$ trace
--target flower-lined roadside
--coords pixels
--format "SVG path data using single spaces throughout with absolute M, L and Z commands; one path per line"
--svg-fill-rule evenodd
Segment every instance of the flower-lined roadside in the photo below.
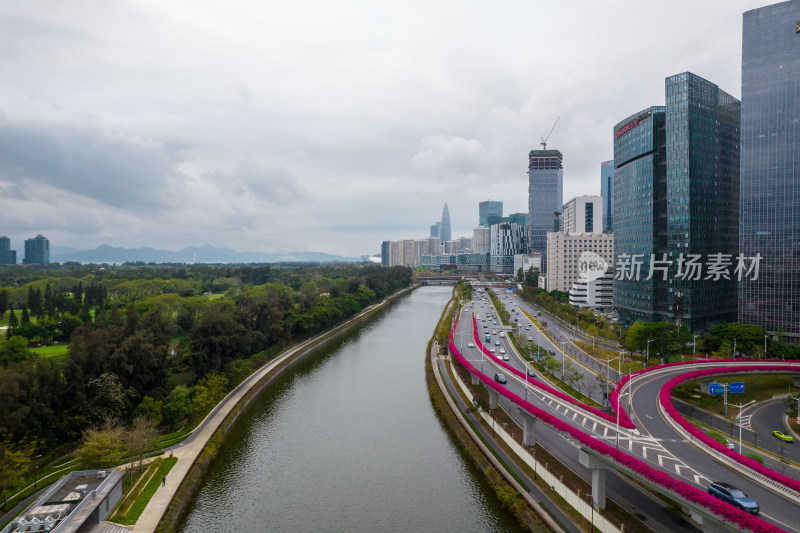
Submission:
M 800 364 L 782 364 L 776 365 L 753 367 L 746 367 L 736 366 L 708 369 L 704 369 L 686 373 L 671 379 L 662 387 L 659 397 L 661 404 L 670 417 L 691 435 L 713 449 L 730 457 L 739 463 L 795 491 L 800 492 L 800 482 L 766 467 L 754 460 L 738 453 L 730 449 L 708 436 L 678 413 L 671 400 L 671 392 L 675 387 L 684 382 L 708 376 L 724 374 L 741 373 L 795 373 L 800 372 Z
M 474 314 L 472 318 L 473 324 L 473 334 L 476 346 L 480 348 L 483 353 L 492 358 L 493 362 L 501 366 L 511 373 L 527 381 L 530 385 L 540 388 L 548 393 L 568 402 L 574 406 L 585 410 L 612 423 L 617 423 L 616 415 L 612 416 L 601 410 L 581 402 L 570 396 L 556 389 L 537 381 L 532 381 L 527 377 L 526 373 L 519 370 L 501 360 L 497 359 L 485 346 L 481 341 L 479 337 L 476 319 Z M 635 429 L 635 426 L 630 419 L 625 411 L 621 409 L 619 422 L 621 427 L 628 429 Z M 616 406 L 615 413 L 619 408 L 619 402 L 614 403 L 615 396 L 612 393 L 612 399 L 611 404 Z
M 779 528 L 711 496 L 707 493 L 654 468 L 640 460 L 614 448 L 602 442 L 540 409 L 500 385 L 472 365 L 457 349 L 454 342 L 454 332 L 458 324 L 457 319 L 449 336 L 448 345 L 451 353 L 461 365 L 478 378 L 486 386 L 496 391 L 556 430 L 573 438 L 588 448 L 611 459 L 622 467 L 636 473 L 651 482 L 660 485 L 686 500 L 706 508 L 724 520 L 745 529 L 759 533 L 770 533 L 784 531 Z

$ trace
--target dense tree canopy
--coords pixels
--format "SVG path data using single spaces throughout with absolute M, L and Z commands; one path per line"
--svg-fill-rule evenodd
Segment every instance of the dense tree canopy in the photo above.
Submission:
M 90 437 L 93 443 L 85 452 L 96 463 L 99 449 L 116 449 L 108 433 L 96 428 L 110 419 L 128 425 L 137 416 L 171 426 L 201 416 L 257 366 L 287 346 L 346 320 L 368 305 L 411 283 L 410 268 L 348 265 L 241 266 L 102 266 L 54 266 L 50 268 L 17 269 L 0 267 L 1 299 L 18 310 L 8 316 L 8 340 L 0 342 L 0 438 L 15 442 L 36 440 L 46 447 Z M 37 356 L 30 346 L 69 343 L 67 354 L 57 357 Z

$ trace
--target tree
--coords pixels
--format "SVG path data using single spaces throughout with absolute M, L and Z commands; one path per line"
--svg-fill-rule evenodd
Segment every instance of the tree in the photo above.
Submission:
M 538 268 L 530 267 L 525 275 L 525 285 L 533 287 L 538 287 L 539 270 Z
M 13 306 L 11 306 L 10 310 L 10 314 L 8 322 L 8 326 L 9 330 L 11 330 L 19 325 L 18 319 L 15 312 L 13 308 Z
M 732 348 L 730 343 L 726 340 L 724 340 L 717 351 L 718 355 L 724 358 L 732 356 Z
M 0 290 L 0 319 L 2 318 L 9 307 L 8 292 L 5 288 L 4 290 Z
M 163 402 L 154 400 L 151 396 L 144 396 L 142 400 L 134 411 L 134 416 L 137 418 L 145 418 L 153 423 L 154 427 L 160 425 L 163 417 L 162 410 L 163 406 Z
M 14 363 L 26 360 L 29 356 L 28 341 L 25 337 L 14 335 L 4 342 L 0 342 L 0 364 Z
M 179 385 L 173 390 L 171 395 L 172 399 L 164 405 L 162 410 L 164 419 L 170 424 L 170 431 L 172 431 L 172 425 L 181 421 L 187 418 L 191 412 L 192 406 L 192 391 L 183 385 Z
M 32 461 L 34 456 L 34 444 L 29 442 L 19 443 L 14 443 L 7 439 L 0 441 L 0 490 L 3 494 L 4 504 L 4 509 L 7 504 L 7 492 L 17 487 L 23 480 L 29 465 Z
M 195 394 L 192 400 L 192 413 L 197 418 L 206 414 L 218 403 L 224 398 L 227 384 L 227 379 L 222 375 L 214 373 L 210 373 L 203 377 L 195 386 Z
M 124 456 L 124 429 L 112 418 L 107 418 L 102 427 L 98 428 L 90 428 L 85 431 L 83 437 L 83 444 L 77 453 L 84 468 L 93 469 L 117 466 Z
M 517 272 L 517 276 L 516 274 L 517 280 L 521 283 L 523 283 L 525 280 L 524 269 L 521 267 L 520 267 Z
M 146 452 L 150 449 L 157 434 L 155 425 L 151 419 L 145 416 L 137 416 L 134 420 L 126 434 L 124 444 L 129 457 L 136 462 L 138 471 L 141 470 L 143 458 Z
M 20 322 L 20 325 L 24 326 L 30 324 L 30 318 L 29 313 L 27 307 L 23 304 Z
M 105 373 L 89 381 L 88 385 L 89 393 L 87 400 L 87 411 L 92 419 L 96 421 L 124 419 L 129 407 L 129 400 L 134 392 L 125 388 L 120 381 L 118 376 L 112 373 Z

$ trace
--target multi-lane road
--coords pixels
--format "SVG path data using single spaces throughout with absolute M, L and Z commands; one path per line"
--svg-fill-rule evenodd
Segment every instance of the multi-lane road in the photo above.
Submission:
M 800 532 L 800 525 L 796 520 L 798 504 L 774 492 L 714 459 L 702 448 L 688 442 L 667 423 L 658 406 L 659 391 L 669 379 L 686 372 L 686 368 L 668 368 L 639 376 L 623 392 L 622 406 L 627 409 L 640 434 L 636 436 L 624 429 L 618 433 L 615 424 L 555 398 L 538 388 L 527 386 L 523 380 L 505 371 L 492 357 L 484 355 L 478 346 L 470 348 L 469 343 L 474 344 L 471 319 L 473 311 L 477 319 L 479 338 L 484 341 L 484 331 L 499 333 L 491 336 L 491 347 L 498 351 L 502 348 L 509 356 L 508 364 L 524 371 L 526 366 L 506 337 L 499 337 L 502 326 L 492 316 L 495 311 L 489 299 L 478 299 L 462 313 L 455 339 L 460 352 L 487 376 L 501 371 L 508 379 L 506 386 L 510 391 L 579 428 L 583 432 L 614 445 L 618 442 L 621 450 L 676 478 L 705 490 L 711 481 L 726 481 L 739 487 L 761 504 L 761 518 L 785 530 Z M 773 453 L 757 452 L 766 458 L 765 465 L 796 480 L 800 474 L 791 464 L 780 461 L 781 451 L 786 459 L 796 460 L 799 443 L 779 445 L 772 435 L 772 429 L 782 429 L 776 419 L 782 412 L 778 401 L 759 405 L 743 413 L 743 441 L 753 443 L 753 425 L 761 429 L 758 438 L 759 447 Z M 609 497 L 647 519 L 648 524 L 660 531 L 693 530 L 692 526 L 671 515 L 672 520 L 665 523 L 663 513 L 670 514 L 663 505 L 650 498 L 642 498 L 640 491 L 622 479 L 609 477 Z M 520 338 L 532 337 L 537 344 L 556 353 L 558 359 L 565 357 L 561 347 L 568 347 L 569 334 L 564 327 L 552 320 L 547 320 L 549 333 L 555 339 L 564 338 L 563 344 L 556 346 L 535 328 L 521 330 Z M 571 444 L 566 447 L 564 438 L 554 431 L 537 431 L 537 440 L 568 464 L 577 464 L 578 450 Z M 607 373 L 616 381 L 616 371 L 594 361 L 573 346 L 576 359 L 570 358 L 574 367 L 585 374 L 584 380 L 594 380 L 594 372 Z M 524 314 L 512 310 L 521 307 L 534 316 L 535 310 L 516 296 L 498 290 L 507 309 L 517 317 L 524 328 L 528 321 Z M 601 403 L 603 391 L 596 387 L 592 390 L 594 399 Z M 501 404 L 508 413 L 515 416 L 515 408 L 505 400 Z M 743 453 L 752 448 L 749 444 L 744 444 Z M 574 470 L 589 472 L 579 465 Z

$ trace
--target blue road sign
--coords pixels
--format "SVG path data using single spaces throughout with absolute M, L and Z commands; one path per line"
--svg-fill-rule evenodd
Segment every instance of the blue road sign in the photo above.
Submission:
M 744 393 L 744 382 L 733 382 L 729 384 L 729 392 L 732 393 Z
M 724 387 L 722 384 L 716 383 L 713 383 L 709 384 L 709 394 L 723 394 L 724 392 Z

